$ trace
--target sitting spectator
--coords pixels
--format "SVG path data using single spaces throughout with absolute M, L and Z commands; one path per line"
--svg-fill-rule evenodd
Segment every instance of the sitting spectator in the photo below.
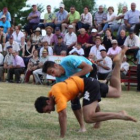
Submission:
M 7 19 L 6 21 L 6 16 L 4 14 L 1 18 L 0 25 L 1 27 L 2 25 L 4 30 L 3 31 L 4 33 L 8 33 L 10 29 L 11 25 L 9 21 Z
M 56 13 L 55 26 L 61 28 L 62 25 L 62 33 L 66 32 L 64 31 L 65 29 L 65 25 L 63 28 L 63 24 L 66 25 L 63 23 L 66 23 L 66 21 L 68 13 L 64 8 L 65 8 L 64 4 L 60 4 L 59 8 L 60 8 L 58 12 Z
M 42 84 L 41 80 L 40 79 L 39 75 L 42 75 L 43 77 L 44 73 L 42 71 L 42 67 L 45 62 L 48 61 L 47 55 L 47 53 L 48 55 L 47 50 L 43 50 L 42 54 L 42 58 L 41 56 L 40 59 L 38 67 L 37 66 L 38 69 L 33 71 L 33 75 L 35 79 L 35 83 L 38 84 Z
M 0 83 L 2 81 L 3 73 L 3 63 L 4 57 L 2 53 L 1 52 L 0 50 Z
M 34 29 L 35 30 L 36 29 L 40 21 L 40 13 L 37 8 L 37 5 L 33 4 L 35 5 L 32 5 L 32 9 L 33 8 L 31 13 L 28 15 L 27 20 L 30 22 L 24 27 L 25 31 L 29 34 L 27 35 L 31 35 Z
M 113 22 L 115 23 L 111 25 L 110 26 L 112 32 L 117 31 L 117 37 L 119 37 L 121 31 L 124 27 L 124 17 L 127 11 L 127 6 L 123 6 L 122 13 L 119 14 L 116 18 L 117 22 Z
M 53 54 L 56 55 L 61 55 L 62 50 L 63 51 L 67 51 L 67 47 L 64 43 L 63 41 L 63 37 L 62 36 L 58 36 L 58 44 L 54 45 L 54 49 Z
M 112 61 L 110 57 L 108 57 L 105 49 L 101 49 L 103 50 L 100 50 L 102 58 L 101 56 L 101 59 L 97 60 L 98 74 L 98 79 L 101 80 L 105 80 L 108 75 L 112 70 Z
M 115 22 L 116 14 L 114 12 L 114 8 L 113 7 L 109 7 L 108 10 L 107 16 L 107 20 L 104 22 L 105 24 L 102 31 L 100 32 L 99 33 L 99 34 L 103 34 L 106 30 L 108 28 Z
M 78 55 L 83 56 L 84 55 L 84 51 L 82 47 L 82 44 L 78 43 L 77 42 L 76 47 L 75 47 L 69 52 L 70 56 L 71 54 L 75 54 L 76 53 Z
M 97 36 L 95 41 L 95 45 L 91 47 L 90 52 L 91 53 L 95 55 L 97 59 L 97 60 L 102 58 L 101 55 L 101 54 L 100 50 L 105 49 L 105 47 L 101 45 L 102 40 L 100 36 Z
M 82 28 L 85 28 L 83 29 L 88 30 L 90 26 L 91 28 L 92 26 L 92 16 L 90 12 L 89 13 L 89 8 L 88 7 L 84 7 L 84 13 L 81 14 L 81 20 L 77 23 L 78 29 L 78 30 Z
M 44 18 L 44 23 L 43 24 L 39 24 L 38 27 L 41 27 L 39 28 L 43 29 L 48 26 L 51 26 L 54 30 L 55 26 L 54 22 L 55 20 L 55 13 L 52 13 L 51 10 L 51 5 L 47 5 L 46 10 L 47 8 L 47 13 L 45 13 Z
M 51 26 L 48 26 L 44 29 L 46 30 L 46 34 L 43 38 L 42 41 L 45 41 L 43 42 L 47 41 L 49 46 L 50 44 L 51 46 L 51 41 L 53 37 L 53 32 L 52 34 L 53 30 Z
M 13 57 L 12 53 L 13 51 L 12 46 L 8 46 L 7 49 L 8 53 L 6 55 L 4 59 L 4 68 L 7 72 L 7 76 L 6 80 L 8 80 L 9 74 L 9 69 L 12 68 L 13 62 Z
M 20 27 L 19 26 L 15 26 L 15 30 L 12 35 L 14 40 L 15 41 L 19 44 L 20 48 L 23 48 L 25 43 L 25 39 L 24 34 L 20 31 Z
M 111 44 L 112 42 L 112 47 L 110 48 L 109 49 L 107 53 L 108 56 L 113 59 L 117 54 L 119 54 L 122 49 L 118 46 L 118 44 L 117 40 L 112 40 Z
M 26 69 L 29 61 L 29 60 L 33 55 L 33 51 L 35 50 L 35 46 L 32 45 L 30 40 L 27 40 L 27 42 L 25 46 L 23 47 L 22 56 L 26 67 Z
M 16 83 L 20 83 L 21 82 L 20 79 L 20 75 L 24 72 L 25 68 L 25 65 L 23 60 L 22 57 L 21 58 L 18 54 L 18 52 L 14 51 L 12 51 L 13 59 L 13 63 L 10 69 L 9 68 L 8 82 L 13 83 L 13 74 L 15 74 L 15 79 Z
M 92 53 L 89 53 L 88 60 L 89 60 L 93 63 L 95 64 L 97 60 L 96 56 Z
M 43 44 L 41 45 L 43 45 L 41 49 L 40 50 L 40 55 L 38 56 L 42 57 L 42 55 L 43 53 L 42 54 L 43 50 L 47 50 L 47 54 L 50 56 L 53 55 L 53 51 L 52 47 L 48 46 L 48 42 L 46 41 L 41 43 Z
M 65 24 L 65 27 L 69 26 L 67 25 L 69 24 L 73 25 L 74 29 L 74 32 L 76 32 L 76 28 L 77 24 L 80 19 L 80 15 L 78 11 L 77 12 L 74 6 L 71 6 L 70 9 L 70 11 L 67 17 L 67 24 Z
M 133 33 L 135 32 L 131 31 L 129 33 L 129 37 L 128 35 L 124 43 L 124 47 L 127 46 L 125 47 L 129 47 L 129 49 L 126 53 L 126 55 L 130 53 L 133 53 L 134 55 L 134 60 L 136 61 L 137 60 L 136 57 L 138 51 L 140 47 L 140 40 L 138 36 Z
M 2 47 L 1 53 L 2 52 L 5 45 L 6 39 L 6 35 L 3 31 L 3 26 L 0 26 L 0 43 Z
M 73 27 L 74 29 L 73 25 L 69 25 L 68 28 L 68 33 L 65 35 L 64 40 L 65 45 L 66 43 L 67 49 L 67 53 L 70 53 L 68 52 L 72 49 L 73 45 L 74 47 L 77 41 L 77 37 L 75 33 L 73 31 Z
M 131 3 L 131 10 L 128 11 L 125 15 L 124 20 L 125 26 L 124 26 L 126 30 L 130 31 L 134 31 L 135 26 L 138 22 L 139 24 L 140 11 L 136 10 L 136 4 L 135 3 Z
M 67 51 L 61 51 L 60 54 L 60 56 L 65 56 L 63 57 L 67 56 Z
M 140 50 L 139 50 L 136 56 L 137 60 L 137 91 L 140 92 Z
M 39 43 L 42 39 L 41 30 L 38 26 L 38 29 L 37 27 L 35 31 L 34 29 L 34 35 L 33 33 L 31 37 L 32 43 L 32 45 L 35 45 L 36 47 L 37 48 L 39 44 Z
M 4 6 L 3 11 L 0 12 L 0 20 L 2 16 L 5 15 L 7 20 L 10 22 L 11 22 L 11 16 L 10 12 L 9 12 L 7 7 L 5 7 Z
M 62 33 L 61 32 L 59 27 L 56 27 L 55 29 L 55 33 L 52 38 L 51 40 L 51 44 L 54 45 L 58 43 L 58 36 L 62 36 L 64 39 L 64 34 Z
M 29 59 L 29 61 L 27 69 L 25 76 L 25 82 L 28 83 L 30 78 L 30 75 L 34 73 L 32 72 L 37 69 L 38 69 L 39 63 L 38 51 L 36 50 L 34 50 L 33 53 L 33 57 Z M 34 77 L 33 78 L 34 80 Z
M 127 60 L 126 55 L 123 57 L 123 61 L 122 62 L 120 72 L 121 70 L 121 79 L 125 79 L 128 71 L 129 69 L 129 63 L 125 60 Z
M 80 35 L 78 35 L 77 40 L 78 43 L 82 44 L 83 47 L 88 41 L 89 37 L 89 35 L 85 32 L 87 31 L 83 28 L 81 28 L 80 30 L 79 28 Z
M 104 26 L 105 23 L 107 19 L 107 15 L 104 11 L 104 9 L 102 5 L 99 6 L 99 11 L 96 12 L 94 18 L 94 24 L 97 30 L 100 31 L 101 31 Z
M 107 29 L 105 33 L 105 36 L 104 36 L 102 44 L 104 45 L 107 51 L 108 51 L 108 49 L 112 46 L 111 41 L 116 38 L 112 35 L 112 33 L 110 29 Z
M 120 34 L 117 40 L 118 42 L 118 46 L 123 47 L 126 37 L 126 33 L 125 30 L 121 30 L 120 33 Z
M 12 27 L 14 26 L 10 27 L 10 29 L 6 35 L 6 42 L 9 41 L 9 40 L 12 35 L 14 31 L 14 27 Z
M 4 48 L 5 54 L 7 52 L 7 48 L 8 46 L 12 46 L 13 50 L 17 52 L 21 51 L 20 50 L 20 48 L 18 44 L 18 43 L 13 40 L 13 36 L 10 36 L 10 38 L 8 42 L 7 41 Z

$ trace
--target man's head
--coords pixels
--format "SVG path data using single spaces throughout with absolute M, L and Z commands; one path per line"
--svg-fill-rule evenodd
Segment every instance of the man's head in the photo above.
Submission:
M 72 33 L 74 29 L 73 25 L 69 25 L 68 28 L 68 32 L 71 33 Z
M 61 57 L 62 56 L 67 56 L 67 51 L 63 50 L 60 52 Z
M 51 11 L 51 6 L 49 5 L 48 4 L 46 8 L 48 13 L 52 12 Z
M 12 44 L 14 39 L 13 38 L 12 34 L 9 39 L 10 44 Z
M 44 49 L 42 53 L 42 57 L 46 58 L 48 54 L 47 49 Z
M 81 35 L 85 35 L 86 34 L 86 30 L 84 28 L 80 28 L 82 29 L 79 29 L 79 31 Z
M 102 45 L 101 44 L 102 40 L 100 36 L 97 36 L 95 40 L 95 42 L 96 46 Z
M 43 42 L 42 43 L 43 46 L 46 50 L 48 47 L 48 43 L 49 42 L 45 41 Z
M 50 35 L 53 31 L 53 30 L 51 26 L 47 26 L 45 29 L 47 34 Z
M 60 34 L 60 29 L 61 28 L 57 27 L 55 29 L 55 34 L 58 35 Z
M 77 43 L 76 46 L 77 49 L 79 50 L 82 46 L 82 44 L 81 43 Z
M 131 3 L 131 10 L 134 11 L 135 11 L 136 7 L 136 3 L 132 2 L 134 3 Z
M 105 49 L 102 49 L 101 51 L 100 49 L 101 55 L 104 59 L 107 55 L 107 53 Z
M 12 52 L 13 57 L 17 57 L 15 56 L 18 55 L 18 52 L 14 50 Z
M 121 30 L 120 35 L 123 39 L 126 35 L 126 31 L 125 30 Z
M 65 5 L 61 3 L 59 6 L 60 10 L 60 12 L 64 12 L 63 11 L 65 7 Z
M 122 12 L 125 13 L 127 12 L 127 6 L 123 6 Z
M 6 21 L 6 16 L 4 15 L 2 15 L 1 19 L 4 24 Z
M 98 32 L 97 29 L 93 28 L 91 31 L 91 35 L 94 36 L 96 36 Z
M 71 14 L 74 14 L 75 10 L 75 7 L 73 6 L 71 6 L 70 9 Z
M 134 36 L 134 32 L 132 31 L 129 32 L 129 36 L 132 40 Z
M 33 7 L 32 8 L 33 12 L 36 12 L 37 10 L 37 5 L 35 4 L 31 6 Z
M 13 50 L 12 46 L 8 46 L 7 49 L 8 53 L 11 54 L 12 54 Z
M 54 63 L 56 62 L 50 61 L 46 61 L 43 66 L 42 71 L 44 73 L 46 73 L 55 77 L 59 77 L 63 75 L 65 73 L 62 71 L 62 67 L 58 64 Z
M 57 37 L 58 41 L 58 44 L 61 44 L 63 41 L 63 37 L 61 35 Z
M 114 49 L 117 47 L 118 43 L 116 39 L 112 40 L 111 44 L 112 43 L 113 50 Z
M 99 13 L 102 13 L 104 9 L 102 5 L 100 5 L 98 9 L 99 9 Z
M 8 12 L 8 8 L 6 7 L 3 8 L 3 13 L 7 13 Z
M 37 112 L 40 113 L 52 113 L 50 112 L 55 110 L 54 104 L 52 104 L 52 100 L 48 97 L 45 97 L 41 96 L 37 98 L 34 104 L 35 107 Z

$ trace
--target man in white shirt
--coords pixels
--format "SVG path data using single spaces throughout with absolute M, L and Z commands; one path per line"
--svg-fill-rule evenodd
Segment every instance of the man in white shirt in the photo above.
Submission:
M 97 59 L 101 59 L 102 58 L 100 50 L 105 49 L 105 47 L 101 45 L 102 41 L 101 37 L 99 36 L 97 36 L 95 40 L 95 45 L 91 47 L 90 52 L 91 53 L 95 55 Z
M 74 29 L 73 25 L 69 25 L 68 28 L 68 32 L 65 36 L 64 38 L 64 42 L 66 45 L 68 49 L 67 52 L 68 50 L 68 54 L 70 50 L 71 52 L 73 45 L 74 47 L 77 41 L 77 37 L 73 30 Z
M 3 72 L 3 63 L 4 57 L 2 53 L 0 51 L 0 82 L 2 80 Z
M 101 80 L 105 80 L 108 75 L 112 70 L 112 61 L 110 57 L 108 57 L 105 49 L 102 49 L 101 51 L 100 49 L 101 55 L 102 58 L 99 60 L 97 60 L 98 74 L 98 79 Z

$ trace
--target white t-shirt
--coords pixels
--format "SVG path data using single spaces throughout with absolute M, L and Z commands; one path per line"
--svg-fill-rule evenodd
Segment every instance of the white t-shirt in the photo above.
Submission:
M 49 45 L 50 45 L 52 37 L 53 37 L 53 34 L 49 35 L 51 36 L 46 35 L 43 37 L 42 42 L 43 42 L 47 41 Z
M 19 50 L 20 52 L 20 48 L 18 43 L 14 41 L 13 40 L 13 44 L 12 45 L 8 42 L 10 41 L 6 42 L 4 49 L 4 51 L 7 51 L 7 47 L 10 46 L 12 46 L 13 49 L 13 50 L 18 52 Z
M 0 65 L 3 65 L 4 57 L 0 52 Z
M 53 51 L 52 47 L 48 46 L 48 54 L 49 56 L 53 55 Z M 40 58 L 42 55 L 42 53 L 44 49 L 44 48 L 43 46 L 40 50 Z
M 83 48 L 77 49 L 78 48 L 74 48 L 68 53 L 71 54 L 74 52 L 77 52 L 80 56 L 84 55 L 84 51 Z
M 3 52 L 2 45 L 0 43 L 0 52 Z
M 122 49 L 118 46 L 114 49 L 112 48 L 114 47 L 109 48 L 108 53 L 107 51 L 107 55 L 115 55 L 119 54 Z
M 85 24 L 90 24 L 88 25 L 92 26 L 92 16 L 90 12 L 89 12 L 86 14 L 82 13 L 81 16 L 81 21 Z
M 116 17 L 116 14 L 114 12 L 110 15 L 111 14 L 107 13 L 107 21 L 112 19 L 112 18 Z M 115 19 L 112 21 L 107 23 L 110 24 L 111 24 L 116 21 Z
M 16 31 L 14 31 L 12 35 L 14 39 L 14 41 L 16 41 L 20 46 L 21 44 L 21 38 L 25 37 L 23 33 L 20 31 L 19 32 L 17 36 Z
M 121 70 L 123 67 L 125 71 L 122 72 L 126 75 L 129 69 L 129 63 L 125 62 L 122 62 L 121 66 Z

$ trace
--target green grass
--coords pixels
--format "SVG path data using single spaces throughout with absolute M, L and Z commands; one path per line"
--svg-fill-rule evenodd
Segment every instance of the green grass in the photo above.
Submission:
M 39 114 L 35 111 L 34 104 L 35 99 L 39 96 L 43 95 L 45 96 L 50 88 L 46 86 L 38 86 L 30 84 L 16 84 L 0 83 L 0 140 L 54 140 L 59 139 L 59 126 L 58 122 L 57 113 L 54 112 L 49 115 L 47 114 Z M 70 108 L 70 104 L 68 102 L 67 117 L 68 117 L 67 121 L 68 123 L 67 128 L 67 132 L 65 140 L 139 140 L 140 138 L 140 93 L 134 91 L 134 89 L 132 88 L 133 91 L 129 91 L 123 90 L 121 99 L 103 99 L 101 102 L 101 107 L 103 111 L 111 111 L 115 112 L 116 111 L 125 110 L 131 115 L 138 119 L 137 123 L 122 121 L 115 120 L 103 122 L 101 128 L 97 130 L 92 129 L 93 124 L 86 124 L 87 132 L 83 133 L 78 133 L 77 131 L 79 128 L 78 124 Z

